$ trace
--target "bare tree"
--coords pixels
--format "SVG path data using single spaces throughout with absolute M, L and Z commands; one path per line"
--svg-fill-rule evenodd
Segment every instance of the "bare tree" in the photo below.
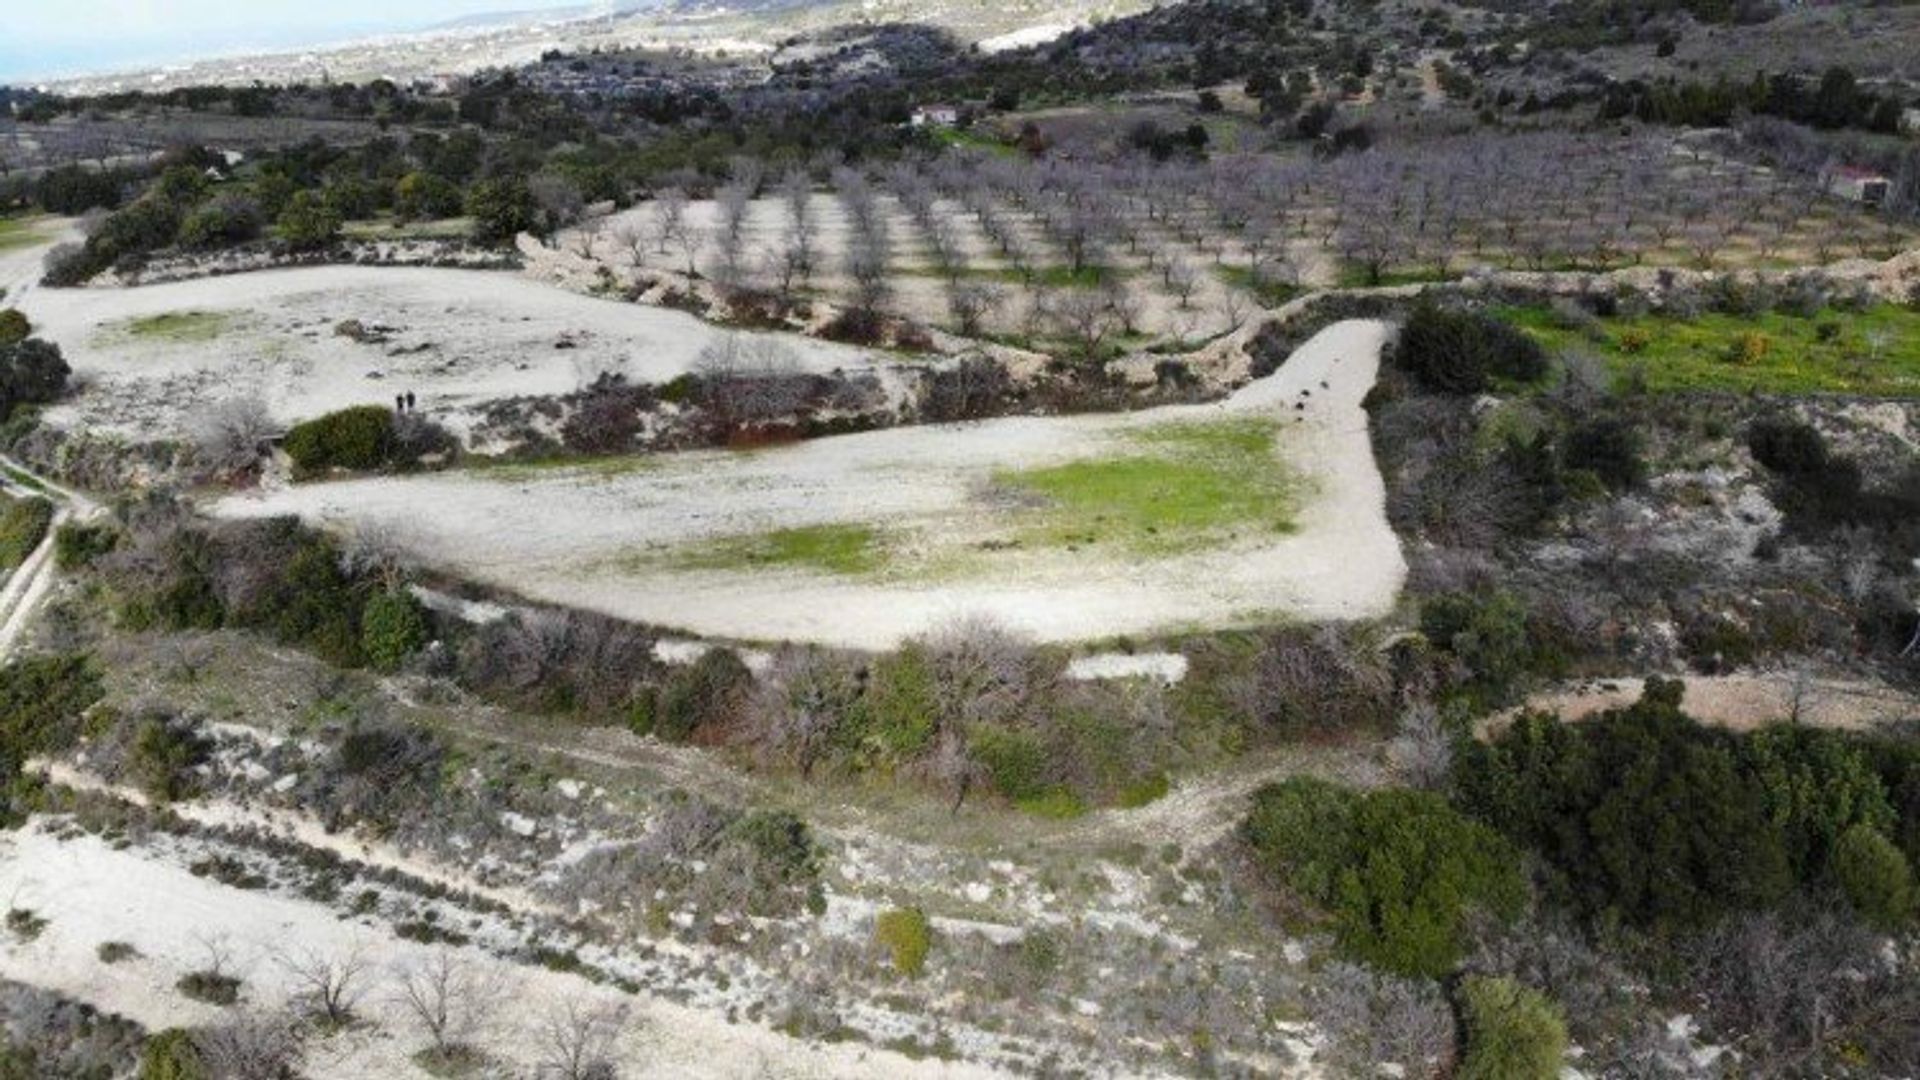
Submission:
M 289 949 L 276 957 L 277 963 L 287 974 L 295 989 L 294 996 L 329 1028 L 341 1028 L 352 1021 L 354 1009 L 364 995 L 367 964 L 361 949 L 357 946 L 338 953 L 327 953 L 314 948 Z
M 1060 332 L 1074 342 L 1083 357 L 1090 360 L 1096 356 L 1101 345 L 1114 329 L 1114 315 L 1104 295 L 1094 290 L 1084 289 L 1066 289 L 1053 310 Z
M 225 400 L 214 405 L 197 417 L 193 425 L 193 439 L 197 460 L 207 473 L 214 476 L 235 476 L 249 472 L 258 465 L 271 438 L 278 429 L 264 401 L 255 395 Z
M 855 710 L 863 690 L 859 668 L 846 657 L 817 647 L 788 648 L 777 654 L 768 677 L 760 682 L 756 709 L 768 748 L 792 758 L 806 778 L 840 726 Z
M 629 1022 L 629 1011 L 624 1004 L 585 1004 L 575 998 L 569 998 L 548 1011 L 541 1024 L 542 1057 L 540 1074 L 566 1080 L 618 1080 L 617 1058 L 618 1044 Z
M 960 280 L 955 282 L 949 289 L 949 308 L 953 316 L 957 330 L 963 336 L 973 337 L 980 333 L 985 316 L 1005 301 L 999 290 L 984 282 Z
M 670 187 L 657 194 L 651 207 L 651 230 L 658 254 L 663 256 L 668 254 L 672 246 L 679 243 L 687 228 L 686 216 L 690 198 L 685 191 L 677 187 Z
M 1329 1062 L 1349 1076 L 1380 1075 L 1387 1064 L 1400 1066 L 1396 1074 L 1414 1079 L 1448 1075 L 1453 1058 L 1455 1034 L 1452 1012 L 1438 986 L 1431 981 L 1406 979 L 1346 963 L 1333 963 L 1316 978 L 1312 1002 L 1315 1019 L 1327 1036 Z
M 192 1040 L 212 1080 L 288 1080 L 298 1059 L 300 1042 L 296 1025 L 291 1018 L 283 1014 L 250 1011 L 227 1021 L 198 1031 Z
M 615 244 L 627 254 L 633 267 L 639 268 L 644 265 L 647 251 L 651 245 L 652 238 L 647 230 L 632 222 L 624 222 L 613 229 L 612 237 Z
M 1453 756 L 1453 740 L 1445 730 L 1437 710 L 1430 702 L 1418 702 L 1400 715 L 1398 735 L 1388 744 L 1387 752 L 1390 763 L 1411 786 L 1428 789 L 1438 789 L 1446 783 L 1451 771 Z
M 491 1024 L 504 990 L 497 976 L 466 961 L 450 949 L 442 949 L 401 971 L 398 976 L 399 1002 L 429 1040 L 431 1053 L 444 1062 L 479 1052 L 475 1042 L 482 1037 Z

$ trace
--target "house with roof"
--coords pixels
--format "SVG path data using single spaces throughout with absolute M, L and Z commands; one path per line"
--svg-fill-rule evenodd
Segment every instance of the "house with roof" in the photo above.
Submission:
M 1823 186 L 1828 193 L 1847 200 L 1869 206 L 1879 206 L 1885 202 L 1891 189 L 1891 183 L 1885 175 L 1869 168 L 1847 165 L 1840 165 L 1829 168 L 1824 176 Z

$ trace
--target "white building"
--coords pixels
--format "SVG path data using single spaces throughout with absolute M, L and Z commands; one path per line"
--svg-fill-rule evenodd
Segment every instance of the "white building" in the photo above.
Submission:
M 916 127 L 956 127 L 960 120 L 960 110 L 957 106 L 942 104 L 934 104 L 917 107 L 911 116 L 911 126 Z

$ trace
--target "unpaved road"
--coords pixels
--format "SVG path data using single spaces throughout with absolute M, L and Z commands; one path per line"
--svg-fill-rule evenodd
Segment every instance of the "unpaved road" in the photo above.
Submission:
M 232 397 L 258 396 L 283 423 L 354 405 L 391 404 L 398 393 L 414 392 L 423 413 L 465 432 L 486 404 L 506 398 L 570 393 L 609 373 L 637 382 L 662 383 L 690 370 L 701 351 L 728 333 L 686 313 L 583 295 L 505 272 L 420 268 L 327 266 L 266 271 L 129 288 L 37 289 L 27 293 L 23 307 L 41 335 L 61 345 L 83 392 L 48 412 L 48 421 L 147 438 L 178 437 L 207 406 Z M 799 368 L 811 371 L 873 368 L 883 362 L 865 350 L 794 336 L 783 336 Z M 139 333 L 137 321 L 158 316 L 190 317 L 182 330 Z M 358 322 L 380 340 L 356 340 L 337 331 L 348 319 Z
M 228 518 L 292 514 L 347 530 L 379 529 L 424 562 L 522 595 L 712 637 L 812 642 L 878 650 L 960 616 L 986 616 L 1043 641 L 1067 641 L 1269 621 L 1276 616 L 1326 620 L 1371 617 L 1391 609 L 1405 576 L 1405 560 L 1384 511 L 1384 485 L 1374 461 L 1361 401 L 1374 381 L 1388 326 L 1376 321 L 1348 321 L 1324 330 L 1274 373 L 1219 404 L 1160 408 L 1120 415 L 1003 419 L 979 423 L 889 429 L 749 453 L 707 452 L 655 456 L 627 473 L 564 469 L 505 478 L 455 473 L 331 483 L 225 497 L 212 510 Z M 996 471 L 1101 459 L 1121 452 L 1143 427 L 1234 418 L 1270 418 L 1281 424 L 1276 463 L 1248 460 L 1247 469 L 1292 469 L 1303 493 L 1291 533 L 1260 533 L 1222 547 L 1153 558 L 1086 548 L 1002 550 L 983 541 L 995 526 L 994 508 L 984 496 Z M 903 539 L 914 572 L 844 575 L 797 569 L 691 569 L 662 557 L 722 538 L 825 525 L 870 527 Z
M 18 496 L 42 496 L 53 502 L 56 510 L 44 539 L 0 587 L 0 661 L 11 655 L 58 576 L 55 560 L 56 535 L 61 526 L 72 520 L 92 520 L 104 514 L 104 508 L 89 498 L 32 473 L 11 457 L 0 455 L 0 463 L 18 475 L 32 478 L 37 486 L 31 487 L 9 478 L 0 483 Z

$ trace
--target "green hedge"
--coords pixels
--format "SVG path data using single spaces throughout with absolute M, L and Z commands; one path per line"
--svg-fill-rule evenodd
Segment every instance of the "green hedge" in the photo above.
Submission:
M 21 565 L 44 540 L 54 517 L 54 506 L 44 498 L 31 497 L 5 500 L 4 506 L 0 506 L 0 570 L 10 570 Z
M 359 406 L 332 413 L 301 423 L 289 431 L 284 442 L 284 449 L 300 470 L 311 473 L 334 469 L 371 470 L 382 468 L 392 461 L 395 453 L 394 420 L 391 410 L 383 406 Z

